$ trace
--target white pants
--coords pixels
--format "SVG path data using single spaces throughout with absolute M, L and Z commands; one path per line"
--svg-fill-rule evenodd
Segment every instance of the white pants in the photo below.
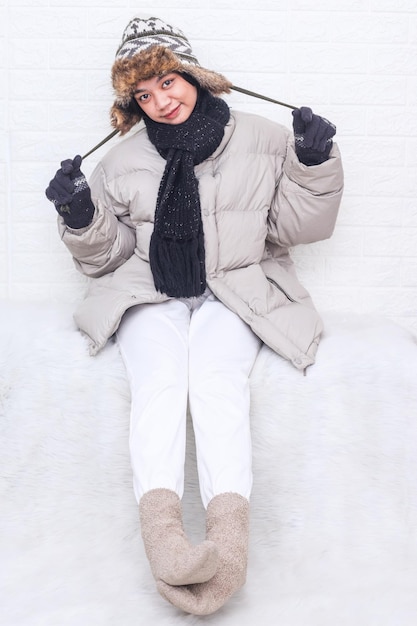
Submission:
M 135 306 L 124 315 L 117 334 L 118 342 L 126 368 L 131 388 L 130 450 L 135 494 L 138 501 L 146 491 L 156 488 L 166 488 L 175 491 L 181 499 L 184 490 L 187 401 L 190 409 L 195 437 L 200 491 L 204 507 L 216 494 L 233 491 L 249 499 L 252 486 L 252 453 L 249 412 L 250 408 L 249 375 L 259 350 L 261 343 L 248 326 L 209 292 L 202 297 Z

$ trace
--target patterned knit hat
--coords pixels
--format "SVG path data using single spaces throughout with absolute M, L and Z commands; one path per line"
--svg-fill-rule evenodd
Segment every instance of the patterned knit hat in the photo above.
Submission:
M 147 80 L 155 76 L 161 76 L 173 72 L 185 73 L 193 78 L 200 86 L 216 96 L 225 93 L 229 93 L 232 83 L 220 74 L 201 67 L 191 48 L 190 43 L 182 31 L 170 25 L 155 17 L 147 18 L 134 17 L 129 23 L 124 31 L 111 72 L 112 82 L 116 98 L 111 110 L 111 124 L 123 134 L 129 131 L 142 117 L 140 109 L 136 103 L 132 102 L 134 89 L 139 81 Z

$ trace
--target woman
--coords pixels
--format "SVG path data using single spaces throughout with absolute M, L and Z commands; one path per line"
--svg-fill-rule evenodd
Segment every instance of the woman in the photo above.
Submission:
M 111 73 L 116 99 L 111 112 L 113 126 L 124 135 L 143 119 L 138 129 L 111 149 L 96 167 L 88 183 L 80 170 L 81 156 L 63 162 L 45 193 L 59 212 L 59 231 L 80 272 L 91 278 L 88 294 L 74 315 L 81 331 L 88 336 L 93 355 L 116 333 L 131 389 L 130 453 L 144 545 L 160 594 L 185 612 L 204 615 L 217 610 L 245 583 L 249 526 L 249 501 L 252 484 L 249 375 L 263 341 L 301 371 L 313 363 L 323 325 L 308 294 L 297 280 L 288 251 L 293 245 L 325 239 L 332 234 L 342 193 L 343 177 L 339 151 L 333 143 L 334 126 L 305 107 L 293 111 L 294 137 L 286 128 L 261 117 L 231 110 L 220 96 L 230 91 L 231 83 L 221 75 L 200 66 L 184 33 L 156 18 L 133 18 L 125 29 Z M 207 512 L 207 539 L 195 547 L 188 541 L 182 526 L 181 501 L 183 493 L 187 402 L 191 413 L 195 437 L 201 497 Z

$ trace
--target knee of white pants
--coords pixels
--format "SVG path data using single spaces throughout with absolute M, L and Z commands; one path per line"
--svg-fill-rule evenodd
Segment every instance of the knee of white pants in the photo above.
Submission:
M 212 302 L 208 298 L 192 321 L 193 327 L 192 343 L 190 347 L 189 394 L 190 407 L 194 428 L 201 496 L 205 507 L 214 496 L 227 491 L 233 491 L 249 499 L 252 486 L 252 451 L 250 425 L 250 397 L 249 376 L 260 347 L 261 343 L 246 324 L 219 302 Z
M 224 382 L 221 377 L 208 379 L 190 394 L 190 408 L 193 422 L 201 496 L 205 507 L 214 496 L 224 492 L 233 491 L 249 499 L 252 485 L 252 449 L 250 425 L 250 407 L 249 390 L 243 386 L 237 385 L 231 394 L 231 385 Z
M 134 311 L 126 317 L 118 333 L 119 346 L 129 376 L 131 391 L 131 418 L 129 443 L 135 495 L 138 501 L 147 490 L 164 487 L 176 491 L 181 498 L 183 492 L 186 431 L 186 418 L 188 383 L 188 339 L 189 311 L 185 305 L 172 301 L 159 305 L 147 305 Z
M 137 497 L 151 489 L 158 488 L 166 488 L 175 491 L 181 498 L 183 490 L 186 435 L 187 395 L 178 389 L 164 395 L 164 390 L 155 388 L 154 397 L 142 397 L 146 394 L 139 393 L 140 403 L 139 408 L 132 400 L 129 443 L 131 462 L 134 478 L 134 486 Z

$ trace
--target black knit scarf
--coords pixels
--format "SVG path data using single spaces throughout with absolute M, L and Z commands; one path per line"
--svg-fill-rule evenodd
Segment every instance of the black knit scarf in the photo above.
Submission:
M 213 96 L 205 90 L 199 89 L 197 102 L 192 114 L 185 122 L 177 125 L 158 123 L 144 115 L 144 120 L 149 138 L 160 154 L 167 161 L 160 185 L 156 206 L 154 229 L 150 244 L 150 264 L 156 289 L 172 297 L 190 297 L 202 294 L 206 287 L 205 254 L 198 185 L 194 171 L 194 167 L 209 157 L 221 143 L 230 114 L 229 108 L 224 100 Z

